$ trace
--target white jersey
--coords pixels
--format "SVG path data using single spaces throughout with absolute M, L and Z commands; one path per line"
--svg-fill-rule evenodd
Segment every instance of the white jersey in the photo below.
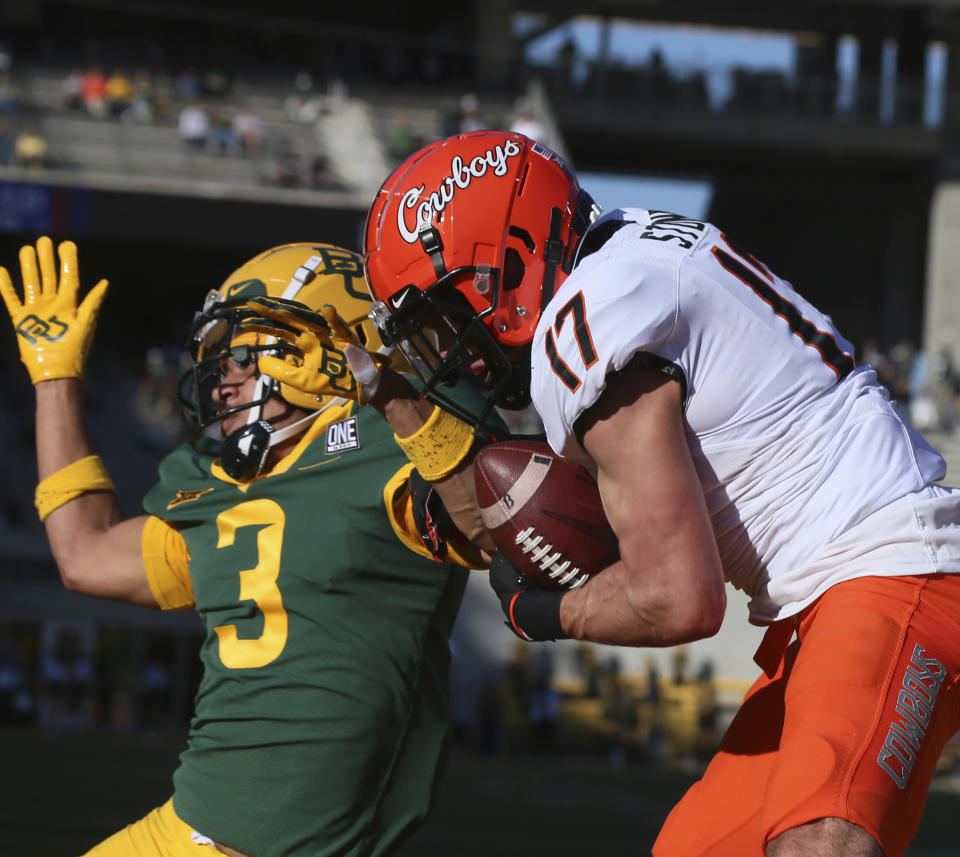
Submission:
M 727 579 L 750 596 L 750 620 L 762 624 L 795 614 L 835 583 L 858 576 L 960 572 L 960 491 L 932 484 L 946 475 L 943 458 L 898 414 L 871 366 L 855 364 L 852 346 L 837 331 L 831 321 L 758 260 L 737 248 L 714 226 L 664 212 L 630 209 L 613 211 L 593 227 L 586 241 L 611 235 L 598 249 L 583 258 L 544 310 L 532 344 L 532 395 L 554 451 L 591 466 L 577 436 L 577 420 L 602 393 L 608 375 L 631 364 L 654 366 L 672 374 L 683 384 L 688 441 L 704 492 Z

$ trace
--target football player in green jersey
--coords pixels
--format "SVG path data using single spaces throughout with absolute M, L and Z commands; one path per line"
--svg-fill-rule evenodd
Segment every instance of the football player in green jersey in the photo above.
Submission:
M 471 501 L 474 430 L 424 400 L 397 371 L 399 357 L 386 349 L 366 315 L 371 303 L 358 255 L 329 245 L 295 244 L 271 249 L 241 267 L 207 298 L 190 334 L 192 363 L 179 393 L 193 438 L 163 459 L 158 483 L 144 498 L 145 515 L 125 518 L 85 429 L 80 379 L 107 284 L 102 280 L 78 303 L 77 252 L 71 241 L 59 244 L 59 274 L 51 240 L 20 249 L 23 298 L 0 267 L 0 289 L 37 395 L 38 508 L 65 585 L 74 591 L 155 608 L 198 610 L 207 631 L 201 652 L 203 671 L 186 749 L 175 772 L 172 800 L 91 849 L 95 857 L 204 857 L 218 852 L 259 857 L 387 854 L 424 819 L 432 800 L 448 739 L 448 637 L 470 568 L 485 560 L 471 543 L 483 535 Z M 308 334 L 286 323 L 299 313 L 315 322 Z M 345 351 L 364 377 L 354 378 Z

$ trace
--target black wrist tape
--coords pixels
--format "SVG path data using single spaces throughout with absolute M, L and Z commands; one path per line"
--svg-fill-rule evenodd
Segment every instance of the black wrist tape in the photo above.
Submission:
M 560 620 L 560 604 L 564 593 L 557 591 L 533 590 L 522 590 L 512 598 L 508 614 L 508 618 L 515 632 L 526 639 L 536 641 L 566 639 L 567 635 L 563 630 Z

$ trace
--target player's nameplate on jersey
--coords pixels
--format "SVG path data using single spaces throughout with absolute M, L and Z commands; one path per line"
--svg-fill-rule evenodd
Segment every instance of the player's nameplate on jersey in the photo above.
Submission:
M 352 417 L 332 424 L 326 430 L 325 451 L 327 455 L 348 450 L 356 449 L 360 447 L 357 428 L 357 417 Z

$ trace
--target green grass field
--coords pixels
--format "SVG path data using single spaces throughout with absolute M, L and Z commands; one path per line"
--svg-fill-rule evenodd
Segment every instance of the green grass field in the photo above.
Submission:
M 431 819 L 402 850 L 401 857 L 634 857 L 648 853 L 661 819 L 690 782 L 690 775 L 630 765 L 611 767 L 603 761 L 583 758 L 484 756 L 454 753 Z M 170 776 L 183 741 L 112 733 L 43 735 L 34 731 L 0 731 L 0 857 L 72 857 L 170 797 Z M 956 821 L 960 808 L 960 794 L 939 790 L 931 794 L 923 826 L 908 857 L 956 857 L 960 852 Z

